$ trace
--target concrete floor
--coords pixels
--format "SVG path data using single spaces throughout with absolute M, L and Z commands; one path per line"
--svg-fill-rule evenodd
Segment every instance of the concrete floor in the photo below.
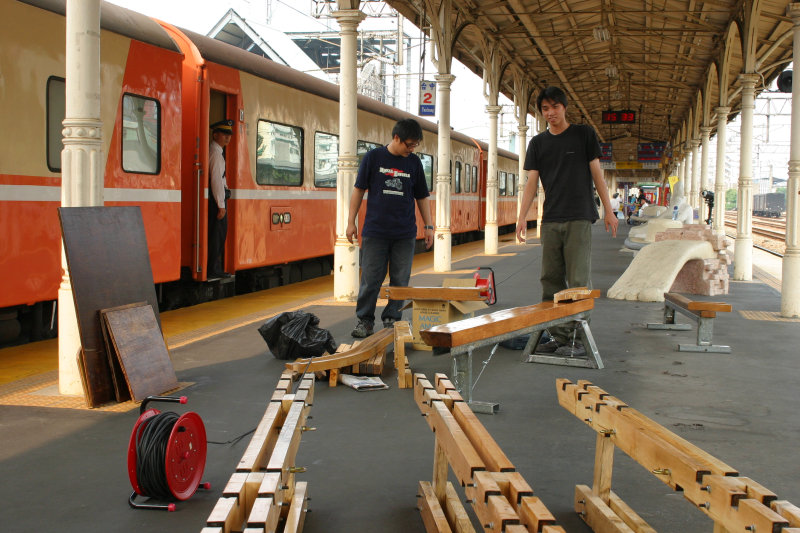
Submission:
M 733 354 L 695 354 L 675 351 L 678 342 L 693 342 L 695 332 L 646 331 L 644 323 L 661 320 L 661 304 L 597 299 L 591 327 L 606 369 L 600 370 L 522 363 L 518 352 L 500 348 L 474 389 L 475 399 L 500 402 L 499 414 L 479 418 L 558 521 L 569 533 L 590 531 L 571 508 L 575 484 L 591 484 L 596 434 L 558 404 L 554 387 L 556 378 L 587 379 L 778 494 L 800 506 L 800 464 L 796 447 L 800 429 L 800 399 L 796 383 L 800 370 L 798 322 L 779 321 L 780 293 L 762 282 L 731 282 L 730 294 L 721 298 L 733 305 L 734 312 L 719 316 L 714 325 L 715 342 L 732 346 Z M 255 324 L 171 351 L 180 382 L 192 383 L 180 393 L 189 396 L 188 408 L 203 417 L 209 442 L 205 477 L 213 488 L 179 504 L 175 513 L 130 509 L 126 501 L 131 491 L 126 469 L 127 445 L 139 410 L 121 413 L 29 407 L 0 406 L 0 530 L 7 532 L 37 531 L 84 532 L 199 532 L 249 441 L 249 435 L 234 444 L 223 444 L 256 428 L 284 365 L 269 353 Z M 367 531 L 396 532 L 424 531 L 414 500 L 419 480 L 431 480 L 434 438 L 414 403 L 411 390 L 398 388 L 389 364 L 383 377 L 390 389 L 363 393 L 317 381 L 311 422 L 318 430 L 304 433 L 296 464 L 308 469 L 296 479 L 308 481 L 311 499 L 306 533 Z M 681 496 L 617 450 L 612 488 L 658 531 L 682 533 L 711 532 L 713 523 Z M 498 256 L 478 256 L 453 264 L 453 270 L 492 266 L 498 282 L 499 303 L 487 311 L 539 302 L 539 245 L 505 245 Z M 630 262 L 632 255 L 619 252 L 625 235 L 612 240 L 597 224 L 594 229 L 593 285 L 605 293 Z M 353 305 L 313 305 L 304 309 L 317 314 L 338 342 L 352 342 L 348 334 L 354 323 Z M 451 358 L 408 350 L 411 369 L 432 377 L 435 372 L 451 373 Z M 412 279 L 413 286 L 439 285 L 446 275 L 422 272 Z M 764 320 L 747 319 L 740 311 L 764 311 Z M 488 353 L 488 349 L 474 355 L 477 368 Z

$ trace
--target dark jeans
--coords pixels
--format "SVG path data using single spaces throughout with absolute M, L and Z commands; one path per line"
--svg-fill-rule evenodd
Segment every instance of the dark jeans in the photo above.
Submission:
M 388 269 L 391 286 L 407 286 L 410 278 L 415 245 L 415 239 L 385 239 L 374 237 L 363 237 L 360 254 L 361 270 L 361 277 L 356 309 L 356 315 L 359 320 L 369 324 L 374 324 L 377 299 Z M 405 301 L 390 300 L 381 314 L 381 320 L 400 320 L 402 316 L 401 309 Z
M 591 222 L 583 220 L 576 221 L 543 223 L 541 233 L 542 259 L 541 280 L 543 301 L 552 301 L 555 293 L 565 289 L 584 286 L 591 289 Z M 563 344 L 572 341 L 571 336 L 575 326 L 555 326 L 547 329 L 551 335 Z M 591 313 L 587 311 L 580 317 L 588 321 Z
M 214 274 L 220 274 L 224 272 L 224 251 L 227 232 L 227 213 L 221 220 L 216 218 L 219 210 L 217 205 L 213 198 L 209 200 L 208 219 L 208 252 L 207 275 Z

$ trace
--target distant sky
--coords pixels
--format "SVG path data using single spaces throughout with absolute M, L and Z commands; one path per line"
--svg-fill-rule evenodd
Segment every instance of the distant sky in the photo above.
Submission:
M 266 16 L 266 0 L 107 0 L 113 3 L 132 10 L 202 34 L 207 34 L 229 9 L 234 8 L 243 18 Z M 455 61 L 451 72 L 456 76 L 451 93 L 451 125 L 455 130 L 488 142 L 488 120 L 485 110 L 487 102 L 483 94 L 482 79 Z M 312 0 L 272 0 L 272 25 L 286 31 L 313 31 L 338 30 L 338 24 L 333 20 L 324 18 L 318 19 L 311 16 Z M 516 131 L 516 120 L 513 116 L 512 101 L 502 96 L 500 104 L 506 104 L 502 121 L 506 130 Z M 429 63 L 425 66 L 426 78 L 432 80 L 436 69 Z M 410 22 L 405 21 L 405 33 L 416 34 L 417 30 Z M 379 20 L 372 19 L 368 21 L 372 26 L 380 24 Z M 436 117 L 423 117 L 434 122 Z M 528 126 L 532 125 L 529 117 Z M 504 149 L 509 147 L 501 144 Z

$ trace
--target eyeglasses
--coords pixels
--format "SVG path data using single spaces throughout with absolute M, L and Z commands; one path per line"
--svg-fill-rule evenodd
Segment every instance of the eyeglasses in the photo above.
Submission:
M 412 150 L 419 146 L 420 143 L 418 142 L 413 142 L 405 141 L 403 142 L 408 149 Z

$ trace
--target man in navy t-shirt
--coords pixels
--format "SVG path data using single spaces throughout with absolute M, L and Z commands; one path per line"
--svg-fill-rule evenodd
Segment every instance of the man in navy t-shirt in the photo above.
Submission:
M 413 152 L 422 140 L 422 129 L 414 119 L 404 119 L 397 122 L 392 131 L 392 141 L 387 145 L 369 151 L 362 160 L 351 197 L 346 236 L 351 244 L 358 236 L 356 220 L 365 193 L 369 191 L 361 239 L 361 278 L 356 309 L 358 322 L 352 333 L 352 337 L 363 338 L 372 334 L 378 295 L 388 267 L 391 286 L 407 286 L 409 282 L 417 232 L 415 210 L 416 204 L 423 220 L 426 249 L 433 244 L 434 229 L 430 212 L 429 195 L 421 162 Z M 390 300 L 380 316 L 384 327 L 392 327 L 393 323 L 401 318 L 403 301 Z
M 528 177 L 525 187 L 516 229 L 518 239 L 524 243 L 527 224 L 527 213 L 536 195 L 540 178 L 545 192 L 541 231 L 542 261 L 541 267 L 542 301 L 552 301 L 555 293 L 568 288 L 585 286 L 591 289 L 591 225 L 599 218 L 593 194 L 595 189 L 605 209 L 604 226 L 616 237 L 618 222 L 614 215 L 599 159 L 601 152 L 596 133 L 590 125 L 570 124 L 566 118 L 567 100 L 565 92 L 557 87 L 546 87 L 537 98 L 537 107 L 548 124 L 548 129 L 532 138 L 527 149 L 524 166 Z M 575 327 L 557 326 L 548 329 L 552 338 L 546 341 L 541 340 L 535 351 L 555 353 L 562 356 L 583 356 L 586 350 L 575 338 Z

